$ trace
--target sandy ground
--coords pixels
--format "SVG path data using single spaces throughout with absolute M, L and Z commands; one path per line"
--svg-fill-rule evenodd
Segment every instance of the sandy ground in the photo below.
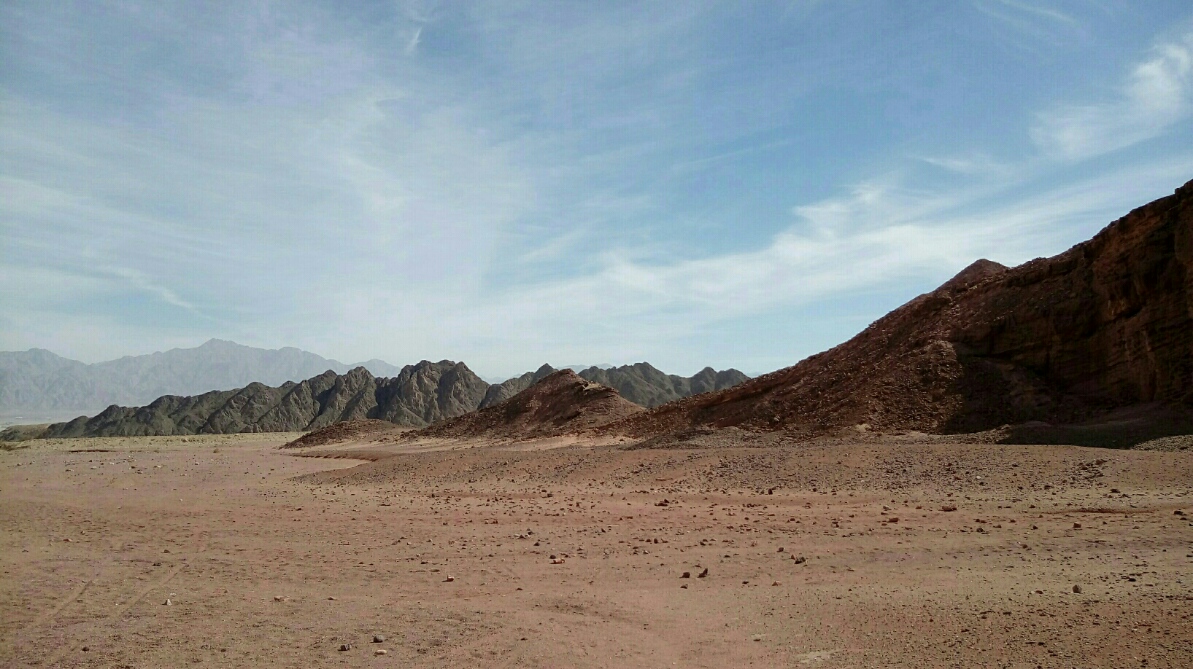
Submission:
M 490 446 L 446 451 L 391 444 L 326 448 L 336 459 L 276 449 L 293 434 L 213 437 L 63 440 L 0 453 L 0 665 L 8 667 L 358 666 L 565 667 L 1193 667 L 1193 453 L 892 442 L 643 450 L 560 442 L 555 449 Z

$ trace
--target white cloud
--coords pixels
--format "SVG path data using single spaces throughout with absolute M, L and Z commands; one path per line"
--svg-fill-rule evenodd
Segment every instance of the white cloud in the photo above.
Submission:
M 1173 125 L 1190 117 L 1193 107 L 1193 33 L 1187 33 L 1182 38 L 1156 45 L 1151 58 L 1135 66 L 1113 100 L 1098 103 L 1061 105 L 1040 113 L 1031 129 L 1031 138 L 1040 149 L 1050 156 L 1064 160 L 1079 160 L 1118 150 L 1158 136 Z

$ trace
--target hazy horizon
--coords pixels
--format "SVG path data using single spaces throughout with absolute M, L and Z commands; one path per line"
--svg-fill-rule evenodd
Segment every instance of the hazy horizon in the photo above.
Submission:
M 484 378 L 513 377 L 549 361 L 627 364 L 639 360 L 683 376 L 707 366 L 764 374 L 841 343 L 890 310 L 939 284 L 979 257 L 1010 265 L 1062 252 L 1123 215 L 1193 179 L 1193 14 L 1187 2 L 976 0 L 968 2 L 807 2 L 767 3 L 601 3 L 263 2 L 216 7 L 166 2 L 4 3 L 0 15 L 0 350 L 39 348 L 89 363 L 224 339 L 259 348 L 295 347 L 338 361 L 462 360 Z

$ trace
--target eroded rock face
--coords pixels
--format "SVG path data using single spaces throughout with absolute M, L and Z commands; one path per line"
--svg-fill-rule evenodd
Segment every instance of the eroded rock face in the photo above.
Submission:
M 548 364 L 544 364 L 537 370 L 533 372 L 528 372 L 520 376 L 509 379 L 501 383 L 489 386 L 483 399 L 478 408 L 483 409 L 500 403 L 527 389 L 556 370 Z
M 697 394 L 729 388 L 748 379 L 746 375 L 735 369 L 720 371 L 707 367 L 690 378 L 665 373 L 645 362 L 609 368 L 590 367 L 578 373 L 582 378 L 614 388 L 626 399 L 642 406 L 650 408 Z
M 1010 269 L 981 260 L 932 293 L 920 296 L 879 320 L 850 341 L 796 364 L 725 391 L 673 403 L 614 427 L 636 435 L 667 432 L 701 425 L 803 430 L 812 433 L 865 423 L 875 429 L 910 429 L 937 432 L 973 431 L 1028 421 L 1067 423 L 1091 419 L 1123 407 L 1151 403 L 1183 412 L 1193 411 L 1193 185 L 1192 181 L 1170 196 L 1139 208 L 1063 254 Z
M 402 425 L 421 426 L 472 411 L 483 397 L 488 385 L 461 363 L 424 361 L 404 368 L 396 378 L 377 378 L 361 366 L 341 375 L 329 371 L 298 383 L 287 383 L 275 388 L 255 383 L 238 390 L 213 392 L 191 397 L 164 396 L 146 406 L 133 408 L 112 406 L 93 418 L 81 418 L 49 426 L 43 437 L 171 435 L 311 430 L 348 420 L 379 419 Z
M 616 390 L 582 378 L 569 368 L 549 374 L 507 400 L 466 415 L 440 422 L 418 431 L 406 433 L 405 438 L 435 437 L 466 438 L 528 439 L 580 432 L 643 412 L 644 408 L 620 397 Z
M 594 366 L 578 372 L 580 377 L 615 389 L 625 399 L 638 405 L 650 408 L 693 395 L 728 388 L 743 382 L 750 377 L 735 369 L 719 371 L 707 367 L 691 377 L 684 377 L 665 373 L 645 362 L 605 368 Z M 483 409 L 506 400 L 529 387 L 556 370 L 549 365 L 543 365 L 540 369 L 490 387 L 479 408 Z

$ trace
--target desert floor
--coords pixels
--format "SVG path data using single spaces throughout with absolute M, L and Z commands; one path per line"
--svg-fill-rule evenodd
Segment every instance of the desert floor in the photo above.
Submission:
M 61 440 L 0 454 L 0 666 L 126 667 L 503 666 L 564 667 L 1193 667 L 1193 452 L 1112 451 L 1082 448 L 870 441 L 627 450 L 615 445 L 555 443 L 558 448 L 479 446 L 438 450 L 392 444 L 323 449 L 338 459 L 278 449 L 288 435 Z

